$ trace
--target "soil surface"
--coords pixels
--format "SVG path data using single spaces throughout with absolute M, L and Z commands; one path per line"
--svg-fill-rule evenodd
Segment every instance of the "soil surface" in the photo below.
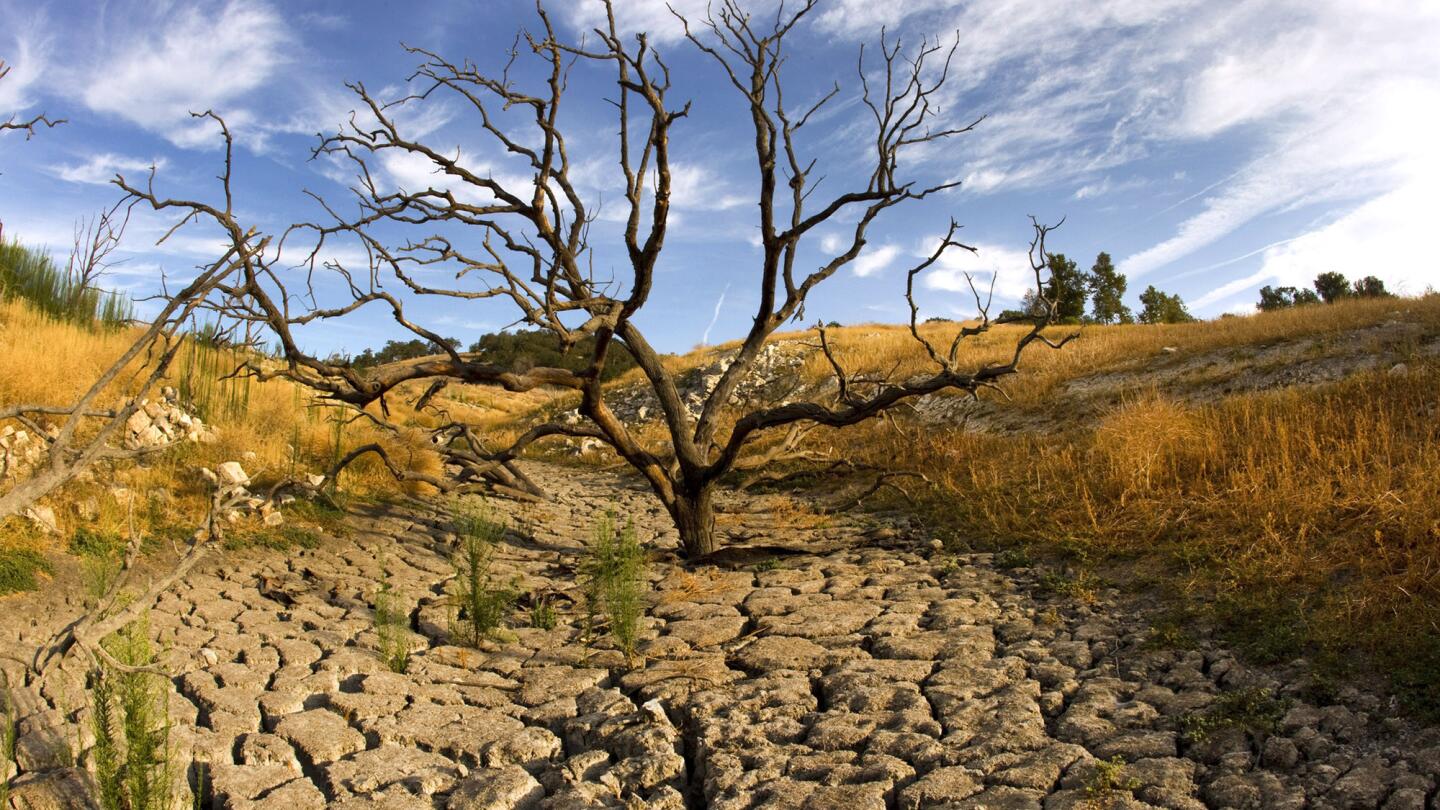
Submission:
M 177 758 L 213 808 L 845 808 L 1384 808 L 1414 810 L 1439 807 L 1440 735 L 1389 716 L 1380 699 L 1350 688 L 1335 705 L 1312 704 L 1283 672 L 1252 669 L 1211 641 L 1168 650 L 1154 643 L 1148 620 L 1112 590 L 1088 604 L 1041 587 L 1038 570 L 997 567 L 989 554 L 947 556 L 902 518 L 806 516 L 774 496 L 732 496 L 723 502 L 725 530 L 750 544 L 806 550 L 733 554 L 726 565 L 686 567 L 657 551 L 639 659 L 629 662 L 605 641 L 587 644 L 575 572 L 596 516 L 613 507 L 662 552 L 674 548 L 674 534 L 652 497 L 624 475 L 533 465 L 527 469 L 558 497 L 547 504 L 490 503 L 513 528 L 497 559 L 496 574 L 557 607 L 559 623 L 553 630 L 530 629 L 522 606 L 505 638 L 474 649 L 450 644 L 445 596 L 455 538 L 449 516 L 436 508 L 390 507 L 351 517 L 349 530 L 306 551 L 247 551 L 219 556 L 154 605 L 149 622 L 175 686 L 169 703 Z M 71 760 L 91 743 L 79 661 L 35 696 L 22 689 L 16 806 L 78 806 L 81 777 Z M 5 601 L 0 643 L 21 657 L 77 608 L 43 592 Z M 372 608 L 381 582 L 410 600 L 416 642 L 407 672 L 390 672 L 378 655 Z M 11 684 L 25 676 L 7 659 Z

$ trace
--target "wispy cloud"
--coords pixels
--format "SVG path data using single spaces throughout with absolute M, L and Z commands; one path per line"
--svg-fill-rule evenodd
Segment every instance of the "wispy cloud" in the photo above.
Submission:
M 83 163 L 55 166 L 51 171 L 67 182 L 103 185 L 109 183 L 119 174 L 148 172 L 151 168 L 162 169 L 167 165 L 167 159 L 160 157 L 148 160 L 109 153 L 93 155 Z
M 0 55 L 10 70 L 0 84 L 0 117 L 27 110 L 34 102 L 32 90 L 46 68 L 51 43 L 46 35 L 44 18 L 37 13 L 27 14 L 7 4 L 0 4 L 0 16 L 4 17 L 11 36 L 0 41 L 4 48 Z
M 110 9 L 100 53 L 80 77 L 79 95 L 90 109 L 114 115 L 162 135 L 179 146 L 190 148 L 214 144 L 213 129 L 193 122 L 189 113 L 213 109 L 226 115 L 238 129 L 257 120 L 244 105 L 246 96 L 272 79 L 284 67 L 295 38 L 281 16 L 267 3 L 230 0 L 217 8 L 198 5 L 134 6 L 125 10 Z
M 717 323 L 727 295 L 731 286 L 727 283 L 716 301 L 711 319 L 701 337 L 700 343 L 702 346 L 708 345 L 711 332 Z

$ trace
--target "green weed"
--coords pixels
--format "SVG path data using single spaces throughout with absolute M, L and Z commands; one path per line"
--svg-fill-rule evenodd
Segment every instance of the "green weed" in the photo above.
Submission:
M 11 241 L 0 243 L 0 300 L 19 298 L 29 301 L 36 309 L 53 319 L 84 325 L 120 326 L 129 322 L 136 316 L 130 298 L 91 286 L 82 286 L 44 252 Z
M 549 598 L 542 595 L 534 600 L 529 613 L 529 622 L 531 627 L 548 631 L 554 629 L 558 622 L 556 610 L 550 603 Z
M 608 512 L 598 520 L 594 532 L 594 540 L 580 569 L 586 600 L 587 626 L 593 634 L 594 618 L 603 612 L 608 622 L 608 633 L 629 660 L 633 655 L 644 610 L 644 597 L 646 561 L 632 521 L 617 531 L 614 512 Z
M 171 810 L 175 803 L 175 779 L 165 678 L 153 672 L 129 668 L 153 667 L 157 657 L 149 639 L 148 619 L 134 621 L 103 642 L 108 653 L 128 669 L 115 668 L 96 671 L 91 696 L 95 742 L 93 752 L 97 797 L 102 810 Z
M 502 586 L 494 583 L 491 568 L 496 547 L 506 532 L 505 524 L 493 519 L 483 503 L 477 506 L 460 506 L 455 522 L 459 544 L 452 560 L 456 575 L 450 586 L 450 603 L 452 610 L 451 635 L 475 648 L 500 627 L 519 595 L 516 580 Z
M 411 637 L 409 604 L 402 596 L 394 591 L 387 579 L 382 583 L 375 602 L 374 619 L 379 642 L 380 656 L 390 670 L 397 673 L 404 673 L 408 669 Z
M 1181 735 L 1187 742 L 1200 743 L 1205 741 L 1218 730 L 1225 728 L 1239 728 L 1250 733 L 1273 733 L 1290 707 L 1288 702 L 1276 698 L 1270 690 L 1261 688 L 1250 688 L 1223 693 L 1211 707 L 1202 712 L 1193 712 L 1180 716 L 1178 724 Z
M 8 689 L 0 689 L 0 702 L 3 702 L 3 725 L 0 729 L 0 808 L 9 807 L 10 782 L 10 769 L 15 761 L 17 734 L 17 720 L 14 707 L 11 702 Z

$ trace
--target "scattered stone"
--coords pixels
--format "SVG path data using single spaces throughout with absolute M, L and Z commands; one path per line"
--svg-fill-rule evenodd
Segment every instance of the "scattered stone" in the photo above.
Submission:
M 275 725 L 274 734 L 292 743 L 303 759 L 316 764 L 331 762 L 353 753 L 364 750 L 366 746 L 365 736 L 349 726 L 339 714 L 323 709 L 315 709 L 285 716 Z
M 243 487 L 249 484 L 250 478 L 238 461 L 228 461 L 220 464 L 216 471 L 222 486 L 231 487 Z
M 485 769 L 477 772 L 460 784 L 452 794 L 447 805 L 448 810 L 531 810 L 538 807 L 545 795 L 543 787 L 527 772 L 519 766 L 510 766 L 499 769 Z
M 46 534 L 54 535 L 61 533 L 54 510 L 50 507 L 43 505 L 33 505 L 25 509 L 23 514 L 30 522 Z

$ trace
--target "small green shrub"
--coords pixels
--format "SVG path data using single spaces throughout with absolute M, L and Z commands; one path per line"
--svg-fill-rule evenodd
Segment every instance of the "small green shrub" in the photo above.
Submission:
M 646 561 L 632 521 L 617 531 L 614 512 L 610 512 L 598 519 L 594 532 L 594 540 L 580 569 L 587 605 L 587 626 L 593 635 L 594 618 L 603 612 L 607 620 L 609 634 L 628 659 L 633 656 L 641 618 L 644 612 L 644 594 Z
M 154 672 L 116 668 L 109 670 L 103 669 L 95 673 L 91 697 L 95 742 L 93 752 L 97 798 L 102 810 L 172 810 L 176 802 L 173 756 L 165 679 Z M 149 639 L 148 621 L 143 618 L 132 623 L 105 640 L 104 645 L 108 653 L 126 667 L 152 667 L 157 657 Z
M 1027 547 L 1022 546 L 1002 549 L 995 554 L 993 560 L 996 567 L 1002 569 L 1028 568 L 1033 566 L 1034 562 Z
M 3 704 L 3 727 L 0 727 L 0 808 L 9 808 L 10 783 L 9 779 L 11 764 L 15 762 L 17 734 L 17 721 L 16 714 L 7 689 L 0 689 L 0 700 Z
M 552 630 L 558 625 L 557 614 L 547 597 L 542 595 L 535 599 L 529 613 L 529 622 L 531 627 L 543 630 Z
M 778 569 L 780 566 L 780 560 L 776 557 L 770 557 L 756 562 L 753 567 L 755 572 L 761 573 Z
M 1194 637 L 1176 620 L 1165 620 L 1153 624 L 1142 647 L 1148 650 L 1160 650 L 1193 649 L 1196 642 Z
M 1215 732 L 1224 728 L 1239 728 L 1250 733 L 1272 733 L 1277 730 L 1282 719 L 1290 707 L 1288 702 L 1275 697 L 1269 689 L 1251 688 L 1223 693 L 1211 707 L 1203 712 L 1193 712 L 1180 716 L 1178 723 L 1182 738 L 1191 743 L 1205 742 Z
M 124 552 L 125 541 L 118 533 L 111 531 L 102 531 L 86 526 L 76 528 L 69 543 L 69 553 L 79 556 L 106 558 L 117 558 Z
M 384 581 L 376 596 L 374 619 L 379 642 L 379 651 L 382 659 L 390 670 L 397 673 L 403 673 L 408 669 L 411 637 L 409 604 L 402 596 L 394 591 L 389 582 Z
M 1108 760 L 1098 760 L 1095 764 L 1095 770 L 1085 783 L 1086 803 L 1087 810 L 1108 810 L 1120 803 L 1124 796 L 1141 787 L 1139 780 L 1125 776 L 1125 761 L 1117 755 Z
M 507 530 L 504 524 L 492 518 L 482 502 L 479 506 L 464 505 L 459 508 L 455 522 L 458 538 L 458 546 L 452 560 L 456 575 L 450 584 L 451 634 L 457 640 L 475 647 L 499 628 L 519 595 L 516 581 L 505 584 L 494 583 L 491 570 L 495 549 Z
M 252 530 L 229 532 L 222 543 L 223 548 L 231 551 L 250 548 L 261 548 L 279 551 L 291 551 L 297 548 L 312 549 L 319 547 L 320 538 L 317 533 L 306 527 L 286 524 L 276 528 L 265 527 Z
M 0 595 L 38 589 L 39 574 L 53 574 L 53 566 L 36 550 L 12 547 L 11 549 L 0 549 Z
M 1105 585 L 1099 577 L 1087 569 L 1081 569 L 1072 574 L 1050 571 L 1043 572 L 1038 581 L 1038 589 L 1042 593 L 1066 596 L 1084 604 L 1091 604 L 1098 600 L 1100 589 Z
M 81 574 L 88 598 L 87 605 L 96 606 L 109 590 L 120 572 L 125 543 L 118 533 L 99 531 L 85 526 L 76 529 L 69 543 L 69 552 L 80 557 Z

